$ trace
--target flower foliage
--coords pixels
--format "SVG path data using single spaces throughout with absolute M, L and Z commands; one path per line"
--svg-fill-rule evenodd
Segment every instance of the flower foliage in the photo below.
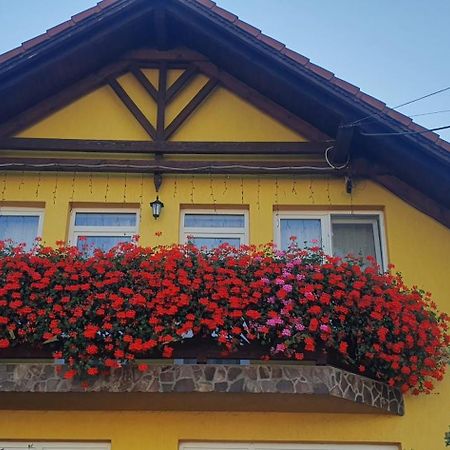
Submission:
M 416 393 L 433 390 L 433 379 L 440 380 L 444 373 L 449 342 L 448 316 L 438 313 L 428 293 L 405 286 L 399 274 L 381 273 L 373 262 L 368 266 L 353 258 L 340 259 L 323 255 L 318 249 L 300 250 L 294 246 L 286 252 L 277 251 L 270 245 L 259 247 L 244 246 L 238 249 L 225 245 L 209 251 L 187 244 L 168 247 L 144 248 L 132 243 L 122 244 L 107 252 L 96 250 L 92 256 L 61 244 L 58 248 L 37 246 L 31 252 L 0 242 L 0 350 L 21 344 L 37 348 L 50 344 L 55 348 L 54 357 L 64 359 L 70 366 L 64 377 L 96 375 L 149 356 L 171 357 L 174 344 L 195 335 L 212 338 L 229 353 L 254 340 L 270 349 L 267 355 L 300 360 L 309 352 L 321 349 L 337 352 L 341 361 L 365 375 Z M 138 368 L 145 370 L 145 363 Z

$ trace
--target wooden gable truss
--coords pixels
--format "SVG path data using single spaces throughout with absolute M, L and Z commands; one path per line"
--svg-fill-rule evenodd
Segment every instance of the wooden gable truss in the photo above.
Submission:
M 187 49 L 168 51 L 141 49 L 130 53 L 118 62 L 83 80 L 71 88 L 43 101 L 17 118 L 0 127 L 0 149 L 6 151 L 17 151 L 17 157 L 0 157 L 0 170 L 103 172 L 157 173 L 277 173 L 284 174 L 325 172 L 329 174 L 340 170 L 327 165 L 323 156 L 333 140 L 301 119 L 217 67 L 201 55 Z M 170 140 L 173 136 L 219 85 L 227 89 L 299 135 L 299 142 L 225 142 L 209 141 L 183 142 Z M 9 137 L 92 91 L 105 85 L 109 86 L 131 115 L 148 135 L 148 140 L 132 140 L 65 139 L 33 137 Z M 269 161 L 259 160 L 257 165 L 240 161 L 163 161 L 163 155 L 200 155 L 249 155 L 264 156 L 284 155 L 291 158 L 283 161 Z M 198 75 L 205 78 L 205 82 L 172 120 L 167 121 L 167 109 Z M 138 154 L 145 155 L 146 159 L 96 159 L 40 157 L 43 152 L 49 155 L 53 152 L 69 152 L 73 157 L 79 152 L 97 153 Z M 122 78 L 131 76 L 155 104 L 155 121 L 149 119 L 149 115 L 123 84 Z M 39 157 L 20 157 L 20 151 L 36 153 Z M 177 72 L 176 77 L 169 83 L 169 72 Z M 153 77 L 147 75 L 151 69 Z

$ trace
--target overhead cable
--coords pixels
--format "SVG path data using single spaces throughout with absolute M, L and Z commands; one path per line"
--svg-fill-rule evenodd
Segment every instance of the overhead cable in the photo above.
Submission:
M 395 110 L 402 107 L 406 106 L 419 101 L 430 97 L 450 90 L 450 86 L 443 88 L 438 90 L 422 96 L 395 106 L 391 109 Z M 379 116 L 385 113 L 384 109 L 374 113 L 352 122 L 341 126 L 344 127 L 350 127 L 360 123 L 368 119 Z

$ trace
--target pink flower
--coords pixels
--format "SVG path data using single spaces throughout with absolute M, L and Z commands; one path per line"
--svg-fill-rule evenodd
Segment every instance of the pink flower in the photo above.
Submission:
M 277 344 L 275 351 L 275 353 L 282 353 L 286 350 L 286 346 L 283 344 Z
M 293 288 L 292 289 L 292 285 L 286 284 L 284 285 L 283 285 L 282 289 L 286 291 L 287 292 L 291 292 Z

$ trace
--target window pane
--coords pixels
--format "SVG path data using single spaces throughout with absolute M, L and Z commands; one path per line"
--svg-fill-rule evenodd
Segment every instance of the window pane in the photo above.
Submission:
M 332 223 L 333 241 L 333 255 L 342 257 L 350 254 L 352 256 L 365 258 L 368 256 L 376 257 L 376 244 L 379 249 L 379 243 L 375 243 L 375 240 L 373 230 L 373 225 L 370 223 Z
M 92 253 L 93 249 L 98 248 L 104 251 L 108 251 L 109 250 L 116 245 L 123 242 L 131 242 L 131 236 L 85 236 L 81 240 L 79 236 L 77 243 L 78 250 L 85 250 L 89 253 Z
M 4 240 L 11 239 L 15 244 L 26 243 L 26 248 L 31 248 L 37 235 L 39 223 L 39 216 L 33 216 L 29 215 L 23 216 L 17 215 L 4 215 L 0 217 L 0 240 Z
M 190 243 L 191 242 L 198 247 L 206 247 L 210 249 L 217 247 L 222 244 L 227 243 L 232 246 L 239 247 L 241 243 L 240 238 L 214 237 L 194 237 L 190 239 Z
M 286 250 L 291 243 L 290 237 L 295 236 L 297 239 L 297 243 L 300 248 L 315 246 L 322 246 L 321 225 L 321 219 L 280 219 L 281 235 L 281 249 Z
M 244 228 L 245 224 L 245 216 L 242 214 L 186 214 L 184 218 L 184 227 L 220 228 Z
M 75 226 L 85 226 L 108 227 L 113 227 L 136 226 L 136 213 L 111 213 L 81 212 L 77 212 L 75 219 Z

